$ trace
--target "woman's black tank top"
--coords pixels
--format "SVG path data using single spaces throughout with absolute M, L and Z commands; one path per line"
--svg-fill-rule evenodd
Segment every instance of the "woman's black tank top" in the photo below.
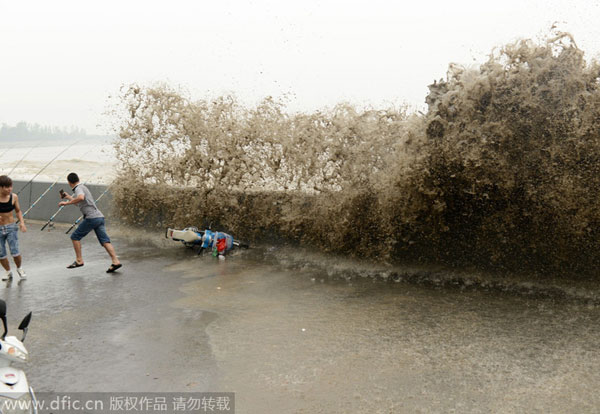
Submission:
M 6 213 L 10 212 L 14 210 L 14 206 L 12 202 L 13 200 L 12 194 L 11 192 L 8 202 L 0 202 L 0 213 Z

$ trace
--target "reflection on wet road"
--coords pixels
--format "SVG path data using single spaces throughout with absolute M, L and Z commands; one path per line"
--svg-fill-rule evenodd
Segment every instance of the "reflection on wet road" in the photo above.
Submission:
M 425 287 L 367 279 L 334 280 L 324 271 L 291 269 L 276 265 L 251 252 L 234 255 L 222 263 L 208 256 L 198 256 L 182 247 L 116 235 L 115 244 L 125 266 L 119 274 L 107 275 L 108 257 L 92 237 L 84 240 L 85 267 L 72 270 L 63 268 L 73 259 L 68 237 L 59 231 L 41 233 L 32 223 L 29 232 L 21 236 L 29 279 L 2 289 L 12 331 L 27 311 L 33 310 L 34 316 L 26 344 L 33 358 L 25 369 L 33 386 L 40 391 L 235 391 L 237 412 L 471 412 L 591 412 L 600 404 L 596 391 L 600 383 L 599 325 L 600 313 L 596 305 L 490 292 Z

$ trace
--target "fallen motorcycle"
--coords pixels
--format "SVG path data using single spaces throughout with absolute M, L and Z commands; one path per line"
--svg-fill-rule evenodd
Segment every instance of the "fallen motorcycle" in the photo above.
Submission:
M 166 228 L 165 237 L 176 241 L 182 242 L 186 247 L 198 247 L 198 254 L 207 249 L 212 250 L 212 254 L 220 259 L 224 259 L 225 254 L 236 248 L 249 248 L 249 245 L 233 238 L 232 236 L 226 233 L 214 231 L 208 229 L 201 231 L 195 227 L 188 227 L 181 230 Z

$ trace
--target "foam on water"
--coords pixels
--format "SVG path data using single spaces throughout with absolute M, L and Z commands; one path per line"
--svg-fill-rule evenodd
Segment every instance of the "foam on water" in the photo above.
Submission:
M 17 143 L 6 143 L 0 153 L 3 153 L 0 164 L 0 174 L 10 174 L 12 179 L 23 180 L 31 180 L 35 175 L 35 180 L 53 182 L 58 179 L 66 182 L 66 175 L 70 172 L 77 172 L 83 180 L 96 184 L 110 184 L 116 176 L 116 161 L 112 144 L 104 141 L 97 141 L 78 143 L 59 141 L 30 142 L 24 141 Z M 72 146 L 62 154 L 59 154 L 68 146 Z M 58 155 L 55 161 L 51 160 Z

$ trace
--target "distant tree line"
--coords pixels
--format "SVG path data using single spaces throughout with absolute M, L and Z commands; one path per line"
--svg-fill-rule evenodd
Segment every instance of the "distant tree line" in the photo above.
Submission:
M 36 123 L 34 124 L 30 124 L 22 121 L 13 126 L 3 123 L 0 129 L 0 140 L 35 140 L 58 139 L 73 138 L 71 139 L 94 138 L 102 137 L 99 135 L 88 135 L 84 129 L 75 126 L 67 127 L 43 126 Z

